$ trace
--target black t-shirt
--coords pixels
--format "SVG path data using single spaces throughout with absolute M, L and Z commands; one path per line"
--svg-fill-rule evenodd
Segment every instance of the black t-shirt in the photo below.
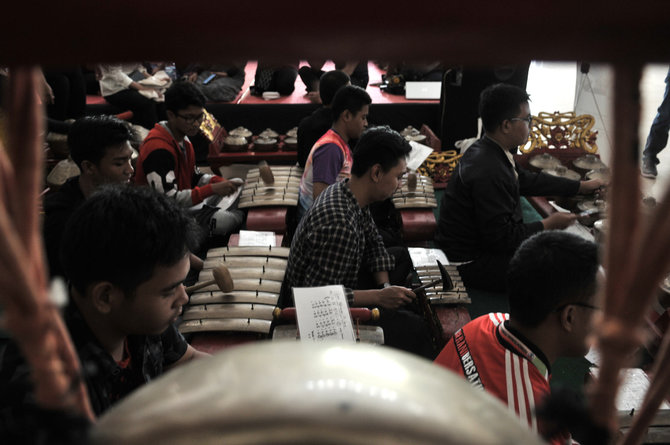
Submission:
M 298 153 L 297 158 L 299 164 L 303 169 L 311 149 L 318 139 L 326 133 L 331 127 L 333 123 L 332 118 L 332 111 L 330 108 L 322 107 L 316 110 L 309 116 L 302 119 L 299 125 L 297 134 L 298 146 L 297 151 Z
M 44 200 L 44 212 L 43 233 L 49 269 L 51 277 L 58 276 L 64 276 L 64 272 L 59 257 L 61 238 L 65 227 L 69 219 L 76 209 L 86 200 L 81 190 L 79 184 L 79 175 L 67 180 L 56 192 L 47 195 Z

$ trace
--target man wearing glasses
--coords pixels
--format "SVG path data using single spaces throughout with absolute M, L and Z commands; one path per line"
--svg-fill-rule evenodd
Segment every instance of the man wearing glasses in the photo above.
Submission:
M 228 196 L 235 192 L 241 183 L 227 180 L 218 176 L 200 172 L 195 163 L 195 153 L 189 138 L 195 136 L 200 130 L 200 125 L 204 118 L 205 98 L 197 87 L 189 82 L 180 81 L 173 84 L 165 93 L 165 102 L 167 121 L 158 122 L 147 136 L 142 144 L 136 167 L 135 183 L 142 185 L 148 185 L 174 199 L 181 205 L 187 207 L 198 205 L 211 195 Z M 211 231 L 211 235 L 226 237 L 240 227 L 243 221 L 243 212 L 237 208 L 221 209 L 214 207 L 204 206 L 193 212 L 200 224 Z
M 524 239 L 535 233 L 545 229 L 563 229 L 573 223 L 577 216 L 573 214 L 556 212 L 542 221 L 523 223 L 520 196 L 572 196 L 578 193 L 592 193 L 603 185 L 602 180 L 577 181 L 524 170 L 514 161 L 513 156 L 519 145 L 525 144 L 529 137 L 531 117 L 528 94 L 518 87 L 505 84 L 496 84 L 485 89 L 481 94 L 479 108 L 485 134 L 466 151 L 451 176 L 443 197 L 435 242 L 445 253 L 450 262 L 460 263 L 458 268 L 465 286 L 501 293 L 505 290 L 505 271 L 514 252 Z
M 559 433 L 557 437 L 550 437 L 549 426 L 536 418 L 535 411 L 550 393 L 549 381 L 552 363 L 559 357 L 583 357 L 588 351 L 593 316 L 596 310 L 595 299 L 598 283 L 599 265 L 597 245 L 574 234 L 556 230 L 539 233 L 524 241 L 511 259 L 507 273 L 510 314 L 492 313 L 474 319 L 456 332 L 435 360 L 437 364 L 447 367 L 466 378 L 472 385 L 490 393 L 502 401 L 536 432 L 555 443 L 566 443 L 566 432 Z

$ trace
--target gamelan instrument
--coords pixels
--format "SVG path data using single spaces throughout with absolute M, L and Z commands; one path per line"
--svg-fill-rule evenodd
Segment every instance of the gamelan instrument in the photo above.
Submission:
M 90 430 L 91 445 L 160 443 L 164 445 L 209 444 L 406 444 L 488 444 L 513 443 L 534 445 L 544 443 L 504 405 L 488 393 L 472 386 L 467 380 L 422 358 L 394 349 L 365 344 L 335 342 L 317 343 L 298 342 L 294 340 L 251 343 L 222 351 L 209 358 L 194 360 L 139 388 L 102 415 Z
M 393 203 L 397 209 L 412 208 L 437 208 L 437 203 L 432 180 L 426 176 L 419 175 L 415 173 L 406 173 L 401 180 L 401 185 L 394 193 L 392 197 Z
M 258 168 L 249 170 L 246 178 L 246 182 L 240 195 L 238 207 L 248 209 L 246 223 L 247 230 L 272 231 L 278 234 L 285 234 L 288 229 L 287 216 L 289 207 L 294 207 L 298 205 L 299 187 L 300 181 L 304 170 L 297 166 L 270 166 L 266 163 L 261 163 Z
M 414 289 L 420 309 L 431 333 L 434 345 L 437 351 L 441 350 L 452 335 L 466 323 L 470 320 L 469 313 L 463 305 L 471 302 L 456 266 L 452 265 L 443 266 L 438 260 L 436 265 L 415 267 L 415 271 L 422 285 Z
M 412 172 L 404 175 L 401 181 L 401 185 L 394 193 L 392 197 L 392 201 L 395 207 L 399 211 L 402 224 L 403 238 L 405 242 L 426 241 L 432 240 L 437 224 L 433 209 L 438 208 L 432 181 L 429 177 L 421 175 L 417 173 Z
M 289 249 L 284 247 L 228 246 L 209 250 L 199 277 L 200 282 L 186 290 L 193 292 L 188 305 L 184 307 L 179 330 L 183 333 L 223 331 L 250 332 L 269 334 L 274 310 L 276 306 L 285 272 Z M 221 283 L 221 270 L 226 270 L 229 282 Z
M 247 175 L 246 180 L 241 193 L 238 208 L 248 208 L 264 206 L 296 206 L 298 202 L 298 195 L 300 180 L 303 172 L 302 168 L 295 166 L 273 166 L 269 172 L 270 167 L 266 164 L 260 167 L 264 170 L 262 176 L 260 168 L 251 169 Z M 270 184 L 266 183 L 271 175 L 274 181 Z

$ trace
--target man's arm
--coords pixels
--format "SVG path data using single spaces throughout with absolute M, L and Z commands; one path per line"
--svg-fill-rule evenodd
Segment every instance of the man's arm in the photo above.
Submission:
M 142 165 L 146 178 L 148 184 L 157 191 L 175 199 L 178 204 L 185 207 L 189 207 L 194 204 L 191 196 L 192 194 L 190 189 L 179 190 L 177 179 L 176 164 L 172 153 L 167 149 L 156 148 L 152 150 L 143 162 Z
M 336 182 L 341 171 L 344 160 L 344 156 L 340 147 L 335 144 L 325 144 L 317 149 L 313 154 L 312 158 L 313 164 L 313 199 L 315 199 L 330 185 Z
M 204 358 L 212 355 L 198 350 L 189 344 L 186 351 L 178 361 L 166 367 L 166 369 L 171 369 L 178 366 L 191 361 L 195 359 Z
M 322 182 L 314 182 L 313 185 L 313 198 L 314 200 L 331 184 L 329 184 Z
M 366 307 L 379 306 L 386 309 L 398 309 L 414 300 L 417 296 L 410 289 L 399 286 L 390 286 L 382 289 L 360 290 L 354 290 L 354 297 L 353 306 L 362 307 Z
M 142 164 L 148 184 L 156 190 L 170 197 L 173 197 L 181 206 L 188 207 L 198 204 L 208 197 L 214 194 L 225 196 L 235 192 L 240 184 L 212 175 L 207 176 L 207 183 L 201 186 L 197 186 L 187 189 L 179 190 L 178 183 L 175 160 L 173 154 L 167 149 L 162 149 L 158 148 L 153 150 L 147 157 Z
M 541 222 L 524 223 L 515 212 L 519 197 L 514 189 L 515 185 L 503 177 L 498 177 L 480 178 L 476 181 L 471 181 L 471 196 L 474 207 L 475 223 L 480 236 L 479 243 L 486 250 L 497 252 L 509 252 L 515 250 L 523 240 L 533 234 L 542 230 L 543 226 Z

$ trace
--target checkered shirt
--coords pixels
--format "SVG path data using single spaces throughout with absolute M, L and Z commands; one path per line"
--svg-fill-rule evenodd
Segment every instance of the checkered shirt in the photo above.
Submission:
M 381 237 L 367 207 L 362 209 L 349 188 L 349 180 L 334 183 L 321 193 L 299 225 L 292 242 L 285 279 L 290 287 L 307 287 L 340 284 L 349 289 L 347 293 L 351 303 L 353 296 L 351 290 L 356 289 L 360 270 L 372 272 L 393 270 L 395 259 L 386 251 Z

